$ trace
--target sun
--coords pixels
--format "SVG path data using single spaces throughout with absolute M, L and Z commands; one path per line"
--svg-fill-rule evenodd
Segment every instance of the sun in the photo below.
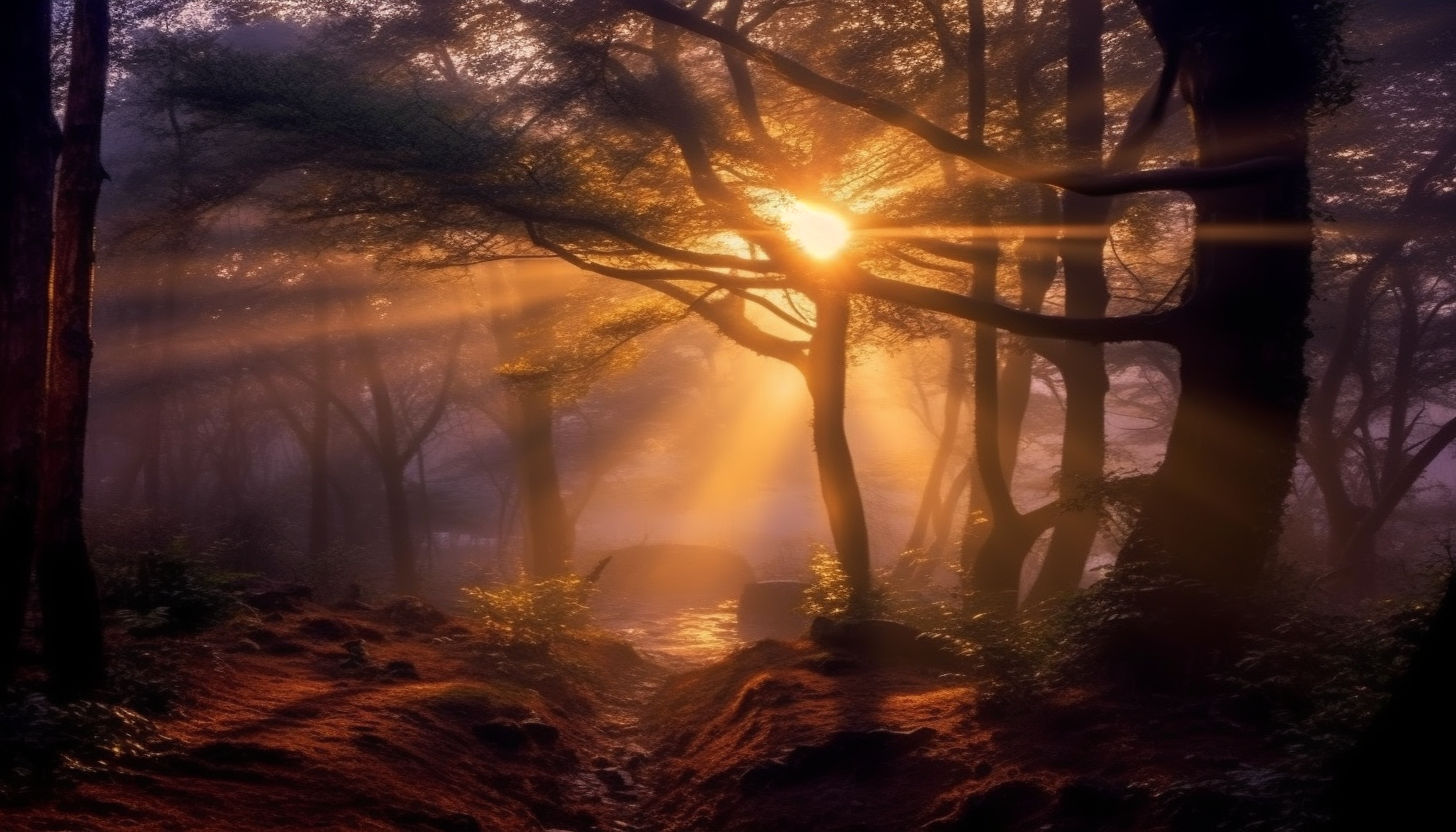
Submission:
M 813 258 L 822 260 L 835 256 L 849 240 L 850 229 L 844 220 L 830 211 L 795 200 L 782 213 L 781 220 L 790 239 Z

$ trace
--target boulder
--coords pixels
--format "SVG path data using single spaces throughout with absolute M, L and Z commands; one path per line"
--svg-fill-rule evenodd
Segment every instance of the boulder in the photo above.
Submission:
M 706 546 L 678 544 L 652 544 L 628 547 L 598 554 L 581 560 L 589 566 L 604 557 L 611 557 L 598 579 L 598 588 L 603 599 L 615 602 L 639 602 L 652 605 L 669 604 L 687 606 L 712 604 L 735 598 L 743 585 L 753 579 L 752 570 L 741 556 L 729 550 Z
M 767 638 L 794 639 L 803 635 L 809 624 L 809 617 L 800 610 L 810 584 L 798 581 L 779 580 L 746 583 L 741 590 L 737 612 L 739 637 L 749 641 Z

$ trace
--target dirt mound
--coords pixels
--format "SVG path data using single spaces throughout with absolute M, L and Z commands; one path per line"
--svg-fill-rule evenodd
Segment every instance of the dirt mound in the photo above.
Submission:
M 640 828 L 676 832 L 691 830 L 799 830 L 817 832 L 896 830 L 973 830 L 987 832 L 1206 829 L 1230 806 L 1188 806 L 1176 799 L 1177 785 L 1212 780 L 1270 755 L 1256 740 L 1201 716 L 1159 713 L 1076 690 L 1020 708 L 986 700 L 971 681 L 930 668 L 866 661 L 851 655 L 830 653 L 807 641 L 793 644 L 765 641 L 741 650 L 722 663 L 672 678 L 645 711 L 644 737 L 657 748 L 657 794 L 641 809 Z M 1198 815 L 1176 822 L 1177 811 Z
M 635 685 L 654 684 L 660 672 L 619 642 L 596 636 L 560 643 L 550 655 L 494 648 L 467 621 L 430 617 L 403 631 L 398 610 L 341 612 L 294 599 L 294 611 L 283 610 L 217 627 L 196 637 L 150 640 L 148 649 L 207 655 L 184 666 L 183 707 L 155 722 L 172 741 L 166 753 L 81 775 L 73 786 L 30 805 L 0 809 L 0 828 L 22 832 L 60 829 L 93 832 L 127 829 L 184 830 L 418 830 L 532 832 L 553 828 L 580 830 L 602 828 L 603 802 L 612 792 L 592 762 L 617 741 L 607 711 L 639 698 Z M 413 632 L 425 622 L 450 635 Z
M 331 611 L 301 600 L 292 612 L 269 612 L 188 637 L 153 637 L 145 649 L 185 657 L 183 706 L 155 722 L 169 739 L 163 752 L 74 773 L 75 784 L 46 799 L 0 810 L 0 829 L 22 831 L 119 832 L 123 830 L 443 830 L 447 832 L 673 832 L 973 830 L 977 832 L 1204 832 L 1253 829 L 1245 820 L 1269 816 L 1274 753 L 1254 731 L 1221 714 L 1214 704 L 1185 698 L 1141 699 L 1073 688 L 1037 693 L 985 689 L 934 664 L 811 643 L 759 642 L 701 669 L 671 677 L 621 642 L 595 635 L 560 641 L 549 650 L 504 650 L 468 621 L 445 619 L 427 633 L 403 627 L 388 610 Z

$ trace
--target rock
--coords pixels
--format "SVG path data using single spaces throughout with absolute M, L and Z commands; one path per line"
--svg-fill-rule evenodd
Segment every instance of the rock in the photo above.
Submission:
M 307 651 L 306 647 L 296 642 L 284 639 L 280 639 L 263 645 L 264 652 L 271 655 L 296 655 Z
M 797 666 L 828 676 L 839 676 L 848 675 L 859 671 L 862 667 L 861 661 L 854 657 L 842 654 L 826 653 L 816 653 L 796 662 Z
M 300 603 L 312 600 L 312 589 L 305 585 L 290 584 L 261 589 L 246 593 L 242 597 L 243 602 L 259 612 L 297 612 Z
M 588 569 L 604 556 L 612 558 L 597 580 L 598 589 L 604 599 L 680 605 L 711 604 L 736 597 L 744 584 L 753 580 L 752 570 L 742 556 L 729 550 L 708 546 L 673 544 L 647 544 L 594 554 L 581 562 Z
M 596 776 L 612 791 L 623 791 L 633 788 L 635 784 L 631 774 L 619 768 L 604 768 L 595 770 Z
M 248 630 L 245 634 L 245 639 L 258 645 L 263 652 L 272 655 L 293 655 L 304 652 L 306 648 L 295 642 L 285 639 L 273 629 L 265 627 L 255 627 Z
M 1008 832 L 1013 829 L 1025 828 L 1028 820 L 1039 813 L 1051 803 L 1051 796 L 1042 786 L 1027 780 L 1013 780 L 998 784 L 984 791 L 969 796 L 952 816 L 937 821 L 927 826 L 927 832 L 958 832 L 974 830 L 974 832 Z
M 403 628 L 420 631 L 429 631 L 448 622 L 448 617 L 421 599 L 410 596 L 401 596 L 388 603 L 383 609 L 384 614 L 393 622 Z
M 809 624 L 809 617 L 800 610 L 810 585 L 802 581 L 781 581 L 748 582 L 743 587 L 739 597 L 737 612 L 738 631 L 741 638 L 748 640 L 767 638 L 794 639 L 802 636 Z
M 952 671 L 966 670 L 968 662 L 954 651 L 915 628 L 900 622 L 882 619 L 867 619 L 836 621 L 817 616 L 810 625 L 810 639 L 823 648 L 850 654 L 885 664 L 923 666 Z
M 387 637 L 382 631 L 366 625 L 354 624 L 353 628 L 358 637 L 367 641 L 377 643 L 387 641 Z
M 825 742 L 818 745 L 796 747 L 788 750 L 785 756 L 756 765 L 747 770 L 740 778 L 740 789 L 746 794 L 753 794 L 765 788 L 804 782 L 832 772 L 849 772 L 857 775 L 870 773 L 884 763 L 924 745 L 938 734 L 933 728 L 922 727 L 909 731 L 878 729 L 863 731 L 837 731 Z
M 471 732 L 481 742 L 499 750 L 513 752 L 522 748 L 530 742 L 530 736 L 520 724 L 512 720 L 496 719 L 486 723 L 472 726 Z
M 419 680 L 420 676 L 416 668 L 412 662 L 405 660 L 394 660 L 387 663 L 384 669 L 385 675 L 391 678 L 400 679 Z
M 559 738 L 561 732 L 556 726 L 537 720 L 525 720 L 518 723 L 534 743 L 543 746 L 550 746 L 555 744 Z
M 362 640 L 354 639 L 341 645 L 347 655 L 340 662 L 340 666 L 346 668 L 361 668 L 367 666 L 371 663 L 366 644 Z
M 315 617 L 307 619 L 300 623 L 297 629 L 301 634 L 318 640 L 337 641 L 354 638 L 356 634 L 355 628 L 347 622 L 334 618 Z

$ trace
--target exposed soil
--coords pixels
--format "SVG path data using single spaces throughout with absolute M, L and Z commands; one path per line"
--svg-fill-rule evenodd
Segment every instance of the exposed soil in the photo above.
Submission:
M 493 648 L 466 621 L 411 618 L 407 610 L 335 610 L 302 603 L 261 620 L 233 622 L 195 637 L 147 640 L 145 649 L 184 658 L 185 704 L 156 722 L 172 740 L 167 752 L 79 775 L 73 784 L 28 804 L 0 810 L 0 828 L 11 830 L 444 830 L 615 832 L 691 830 L 1094 830 L 1215 829 L 1249 808 L 1188 786 L 1262 768 L 1276 757 L 1251 731 L 1184 702 L 1125 704 L 1073 689 L 1032 707 L 985 700 L 970 681 L 925 667 L 881 665 L 802 643 L 759 642 L 705 667 L 676 673 L 606 634 L 556 644 L 549 655 Z

